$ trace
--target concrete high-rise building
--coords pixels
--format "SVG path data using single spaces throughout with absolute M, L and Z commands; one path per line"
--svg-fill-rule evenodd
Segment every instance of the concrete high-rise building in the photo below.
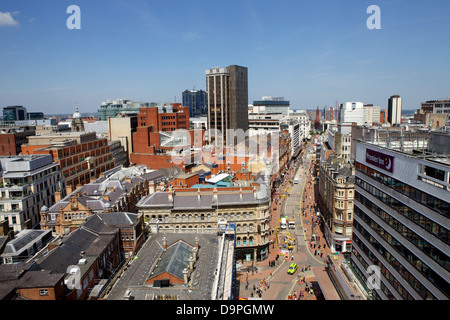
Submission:
M 392 95 L 388 100 L 388 121 L 391 125 L 400 124 L 401 122 L 402 99 L 399 95 Z
M 360 125 L 364 124 L 365 120 L 365 115 L 364 104 L 361 102 L 347 102 L 345 103 L 340 105 L 340 107 L 339 122 L 344 123 L 356 123 Z
M 189 106 L 189 114 L 190 118 L 200 117 L 206 115 L 207 107 L 207 101 L 206 92 L 202 90 L 198 90 L 192 89 L 194 90 L 186 90 L 182 92 L 182 106 Z
M 240 66 L 233 65 L 225 68 L 216 67 L 211 69 L 206 70 L 207 96 L 207 108 L 208 126 L 210 133 L 208 138 L 210 142 L 214 141 L 214 145 L 221 148 L 225 147 L 227 130 L 233 130 L 242 129 L 245 133 L 248 129 L 248 68 Z
M 364 284 L 370 282 L 368 268 L 379 267 L 379 276 L 371 293 L 373 299 L 388 300 L 448 300 L 450 296 L 449 249 L 448 238 L 450 203 L 449 181 L 450 173 L 449 157 L 445 150 L 450 150 L 449 135 L 433 133 L 429 137 L 433 142 L 426 153 L 404 152 L 361 141 L 356 142 L 355 177 L 355 192 L 352 251 L 350 263 L 355 274 Z
M 375 106 L 372 104 L 368 104 L 363 106 L 364 110 L 364 123 L 367 124 L 371 125 L 374 123 L 379 123 L 380 121 L 381 107 L 379 106 Z

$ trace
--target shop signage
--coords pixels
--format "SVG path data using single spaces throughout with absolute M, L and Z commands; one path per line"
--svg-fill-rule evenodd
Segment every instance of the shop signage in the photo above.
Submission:
M 366 149 L 366 163 L 370 164 L 387 171 L 393 173 L 394 167 L 394 161 L 395 157 L 370 149 Z

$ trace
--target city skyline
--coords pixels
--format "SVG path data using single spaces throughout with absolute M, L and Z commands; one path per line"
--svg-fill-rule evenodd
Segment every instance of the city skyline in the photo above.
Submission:
M 450 22 L 446 17 L 450 4 L 445 1 L 436 1 L 432 4 L 420 1 L 377 1 L 373 3 L 359 1 L 308 3 L 288 2 L 282 6 L 272 1 L 233 1 L 226 7 L 220 4 L 200 1 L 193 4 L 176 1 L 157 3 L 146 1 L 125 2 L 121 0 L 88 2 L 84 1 L 63 1 L 17 2 L 6 0 L 0 7 L 0 42 L 3 49 L 0 53 L 0 106 L 22 105 L 30 111 L 41 111 L 47 114 L 71 113 L 76 103 L 82 113 L 93 112 L 104 100 L 123 98 L 139 101 L 181 102 L 183 90 L 194 88 L 206 90 L 204 71 L 213 67 L 237 64 L 248 68 L 249 104 L 263 96 L 282 96 L 291 102 L 291 109 L 320 109 L 349 101 L 361 101 L 387 108 L 389 96 L 399 94 L 403 100 L 402 110 L 420 109 L 420 103 L 429 100 L 449 98 L 449 83 L 445 76 L 450 69 L 448 50 Z M 381 12 L 381 30 L 369 30 L 366 25 L 368 5 L 379 5 Z M 73 3 L 81 8 L 81 30 L 68 30 L 66 20 L 71 16 L 65 11 Z

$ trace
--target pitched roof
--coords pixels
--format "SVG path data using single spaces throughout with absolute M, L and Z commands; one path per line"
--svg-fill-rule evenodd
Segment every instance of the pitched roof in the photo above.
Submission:
M 183 270 L 189 266 L 189 259 L 192 255 L 193 247 L 186 243 L 180 240 L 167 248 L 160 257 L 161 258 L 157 266 L 153 269 L 151 278 L 166 272 L 182 280 L 183 280 Z

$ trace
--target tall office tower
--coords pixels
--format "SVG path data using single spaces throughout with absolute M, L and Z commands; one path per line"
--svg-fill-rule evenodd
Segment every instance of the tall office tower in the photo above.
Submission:
M 227 130 L 232 130 L 241 129 L 246 133 L 248 129 L 248 68 L 240 66 L 233 65 L 225 68 L 216 67 L 206 71 L 207 105 L 208 129 L 210 130 L 209 141 L 214 143 L 215 147 L 224 148 L 228 143 L 226 138 Z
M 391 125 L 400 124 L 401 120 L 402 98 L 398 95 L 392 95 L 388 100 L 388 121 Z
M 207 110 L 206 105 L 207 107 L 207 101 L 206 92 L 202 90 L 198 90 L 192 89 L 194 90 L 186 90 L 182 92 L 182 106 L 189 106 L 189 117 L 191 118 L 200 117 L 206 115 Z
M 315 125 L 315 129 L 318 130 L 319 130 L 320 126 L 320 114 L 319 107 L 317 107 L 316 114 Z
M 450 251 L 449 247 L 450 205 L 450 168 L 448 150 L 450 150 L 450 134 L 432 133 L 429 138 L 428 153 L 404 152 L 378 146 L 372 143 L 358 141 L 356 145 L 355 168 L 355 191 L 352 252 L 350 262 L 355 275 L 372 288 L 372 298 L 383 300 L 448 300 L 450 296 Z M 374 277 L 372 269 L 379 270 L 379 275 Z

